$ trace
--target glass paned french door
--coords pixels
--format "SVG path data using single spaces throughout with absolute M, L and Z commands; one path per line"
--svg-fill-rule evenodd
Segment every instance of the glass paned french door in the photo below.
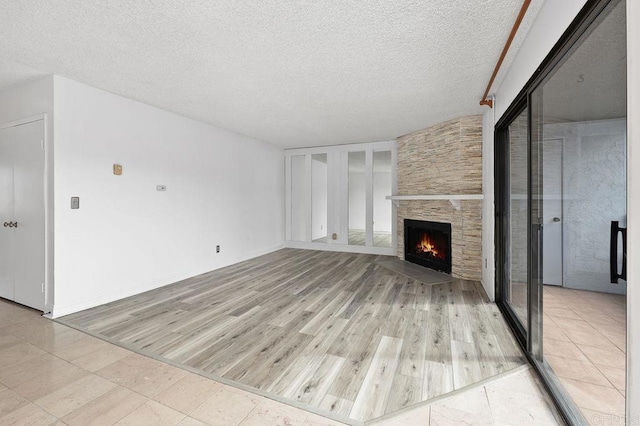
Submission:
M 367 156 L 365 151 L 354 151 L 348 153 L 348 245 L 367 245 L 367 191 L 368 187 L 367 170 Z
M 297 149 L 285 153 L 285 182 L 286 240 L 295 243 L 290 246 L 300 248 L 321 248 L 335 250 L 359 251 L 377 254 L 391 255 L 395 253 L 396 232 L 395 209 L 389 197 L 395 193 L 395 172 L 396 154 L 394 142 L 349 145 L 323 148 Z
M 306 241 L 306 224 L 308 193 L 307 188 L 306 157 L 303 155 L 295 155 L 290 158 L 290 172 L 291 180 L 290 199 L 291 207 L 289 211 L 290 217 L 290 239 L 293 241 Z
M 328 187 L 329 183 L 328 164 L 328 160 L 326 152 L 321 154 L 311 154 L 311 233 L 312 231 L 311 240 L 315 242 L 327 243 L 328 239 Z
M 392 152 L 388 150 L 373 152 L 373 177 L 372 181 L 373 191 L 373 242 L 374 246 L 383 247 L 392 247 L 392 230 L 393 226 L 392 205 L 391 200 L 385 198 L 390 194 L 394 193 L 393 187 L 392 158 Z

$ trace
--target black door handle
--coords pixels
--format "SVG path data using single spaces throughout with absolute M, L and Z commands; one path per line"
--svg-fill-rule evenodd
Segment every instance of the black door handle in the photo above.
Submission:
M 611 283 L 617 284 L 619 279 L 627 280 L 627 229 L 619 227 L 619 221 L 612 221 L 611 224 L 610 251 L 610 273 Z M 618 257 L 618 236 L 620 233 L 622 237 L 622 249 L 623 251 L 622 256 L 623 260 L 621 273 L 618 273 L 617 265 Z

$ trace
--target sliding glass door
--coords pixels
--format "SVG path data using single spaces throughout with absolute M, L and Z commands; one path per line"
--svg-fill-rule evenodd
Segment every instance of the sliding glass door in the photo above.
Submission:
M 624 425 L 625 402 L 626 290 L 624 239 L 626 224 L 626 63 L 625 1 L 621 0 L 593 0 L 588 4 L 497 125 L 495 142 L 497 301 L 532 364 L 540 374 L 569 424 L 599 424 L 605 421 Z
M 506 150 L 505 154 L 508 159 L 508 174 L 505 205 L 505 235 L 510 243 L 505 247 L 504 263 L 505 279 L 505 300 L 525 332 L 528 327 L 528 243 L 528 214 L 529 196 L 527 175 L 529 160 L 527 125 L 528 119 L 528 111 L 526 107 L 508 127 L 508 142 L 505 146 Z
M 541 270 L 540 257 L 541 227 L 538 216 L 541 206 L 539 199 L 540 187 L 534 183 L 540 174 L 535 169 L 538 159 L 538 153 L 531 143 L 530 128 L 531 110 L 527 104 L 523 103 L 509 123 L 505 124 L 500 134 L 501 138 L 496 146 L 496 155 L 500 164 L 497 179 L 498 200 L 497 204 L 498 218 L 497 237 L 499 281 L 498 299 L 502 304 L 523 346 L 533 349 L 532 353 L 540 356 L 540 330 L 542 313 L 540 304 L 539 275 Z

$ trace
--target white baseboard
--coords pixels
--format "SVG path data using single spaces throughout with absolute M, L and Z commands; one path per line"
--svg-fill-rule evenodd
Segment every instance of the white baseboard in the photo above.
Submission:
M 118 300 L 127 298 L 148 291 L 169 285 L 190 277 L 181 275 L 176 275 L 158 279 L 148 283 L 129 284 L 115 288 L 111 288 L 109 292 L 106 292 L 87 299 L 76 301 L 60 306 L 54 303 L 50 316 L 50 318 L 57 318 L 91 308 Z
M 212 271 L 206 270 L 197 273 L 179 274 L 164 277 L 160 279 L 155 279 L 151 282 L 146 283 L 128 284 L 114 289 L 87 299 L 77 301 L 60 306 L 55 304 L 52 306 L 48 307 L 50 314 L 46 317 L 53 318 L 57 318 L 118 300 L 124 299 L 142 293 L 156 289 L 205 273 Z M 219 269 L 276 251 L 284 248 L 284 244 L 278 244 L 278 245 L 257 250 L 244 254 L 234 259 L 227 264 L 221 265 L 213 270 Z
M 310 242 L 304 242 L 288 241 L 284 244 L 289 248 L 304 249 L 324 251 L 355 253 L 380 255 L 397 256 L 397 252 L 395 248 L 382 247 L 360 246 L 337 244 L 318 243 Z

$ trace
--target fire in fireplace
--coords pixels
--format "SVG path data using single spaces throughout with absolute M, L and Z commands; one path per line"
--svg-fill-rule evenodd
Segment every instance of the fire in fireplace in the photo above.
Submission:
M 447 223 L 424 221 L 405 219 L 404 223 L 405 237 L 405 260 L 433 269 L 447 273 L 451 273 L 451 224 Z

